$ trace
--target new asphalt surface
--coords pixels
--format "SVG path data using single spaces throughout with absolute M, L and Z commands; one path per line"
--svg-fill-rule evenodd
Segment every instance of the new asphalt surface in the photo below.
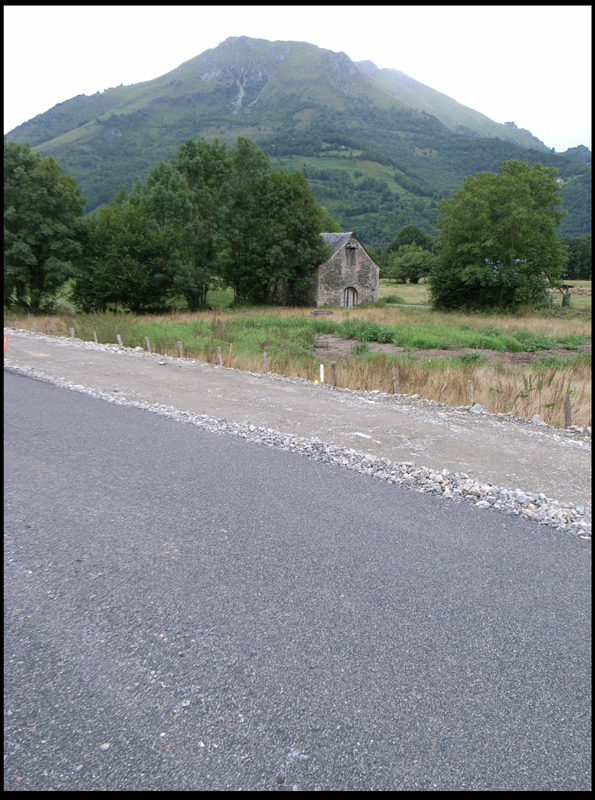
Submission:
M 590 542 L 515 518 L 439 499 L 314 462 L 300 455 L 209 432 L 128 406 L 119 406 L 5 372 L 5 788 L 11 790 L 559 790 L 590 790 Z

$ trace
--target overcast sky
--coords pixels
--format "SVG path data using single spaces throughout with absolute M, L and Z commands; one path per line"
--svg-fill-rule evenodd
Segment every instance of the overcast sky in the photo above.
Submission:
M 395 68 L 501 123 L 512 120 L 558 151 L 581 144 L 591 147 L 591 6 L 74 6 L 4 6 L 4 133 L 71 97 L 156 78 L 232 36 L 309 42 L 325 49 L 345 52 L 353 61 L 370 60 L 381 68 Z

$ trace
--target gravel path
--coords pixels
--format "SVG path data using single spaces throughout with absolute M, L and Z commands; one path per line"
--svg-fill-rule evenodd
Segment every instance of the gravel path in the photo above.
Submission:
M 5 328 L 9 335 L 4 368 L 116 403 L 136 406 L 211 430 L 228 433 L 271 446 L 303 453 L 314 459 L 456 501 L 474 502 L 478 507 L 518 515 L 588 538 L 591 534 L 591 429 L 563 430 L 506 415 L 491 415 L 478 406 L 456 408 L 411 396 L 355 391 L 315 385 L 302 379 L 244 372 L 186 359 L 175 359 L 115 345 L 103 345 Z

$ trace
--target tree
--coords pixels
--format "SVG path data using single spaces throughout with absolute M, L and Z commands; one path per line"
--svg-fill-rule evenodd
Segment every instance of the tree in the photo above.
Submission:
M 418 245 L 412 244 L 408 245 L 402 245 L 397 252 L 389 257 L 389 266 L 385 269 L 384 273 L 388 278 L 393 279 L 398 282 L 409 282 L 415 284 L 421 279 L 429 276 L 436 259 L 435 255 L 431 252 Z
M 264 203 L 271 171 L 269 162 L 263 151 L 246 138 L 239 137 L 232 153 L 231 178 L 224 188 L 222 228 L 224 240 L 221 256 L 221 272 L 227 285 L 233 288 L 236 300 L 255 299 L 262 294 L 262 282 L 257 273 L 263 259 L 263 242 L 266 224 Z
M 568 236 L 561 239 L 566 246 L 568 251 L 568 259 L 564 269 L 563 277 L 572 280 L 590 280 L 592 273 L 592 250 L 591 233 L 577 238 Z
M 467 177 L 452 199 L 439 202 L 440 251 L 430 277 L 430 291 L 436 307 L 446 308 L 470 307 L 483 308 L 512 308 L 527 304 L 540 304 L 548 299 L 548 285 L 556 285 L 566 259 L 565 249 L 555 230 L 566 212 L 558 208 L 561 202 L 555 176 L 558 170 L 537 163 L 532 166 L 514 159 L 503 162 L 496 173 L 486 172 Z
M 261 150 L 250 141 L 239 137 L 232 155 L 232 177 L 226 188 L 222 233 L 226 243 L 222 256 L 223 275 L 228 285 L 233 287 L 236 299 L 248 299 L 253 302 L 268 303 L 276 297 L 279 290 L 283 289 L 283 296 L 290 302 L 301 303 L 305 299 L 314 268 L 325 260 L 326 248 L 320 234 L 332 219 L 317 203 L 303 175 L 299 172 L 272 171 L 267 158 Z
M 313 281 L 313 274 L 316 267 L 325 261 L 327 256 L 327 247 L 320 234 L 328 221 L 325 213 L 317 203 L 302 173 L 298 172 L 289 173 L 274 171 L 270 176 L 264 201 L 266 221 L 262 243 L 262 260 L 259 266 L 259 294 L 264 302 L 268 302 L 280 293 L 285 301 L 298 305 L 305 303 Z
M 401 228 L 399 232 L 387 248 L 387 253 L 396 252 L 403 246 L 411 245 L 415 245 L 419 246 L 425 250 L 431 252 L 435 252 L 435 237 L 426 233 L 414 224 L 408 224 Z
M 321 232 L 340 232 L 344 229 L 341 226 L 324 206 L 319 206 L 320 210 L 320 218 Z
M 74 178 L 61 172 L 60 166 L 52 157 L 42 158 L 39 153 L 32 152 L 28 143 L 23 145 L 5 141 L 4 150 L 4 304 L 23 307 L 32 313 L 39 313 L 48 302 L 73 274 L 74 267 L 82 252 L 81 233 L 85 201 Z
M 224 214 L 223 198 L 229 194 L 228 189 L 232 174 L 231 156 L 225 143 L 220 144 L 216 138 L 211 145 L 202 139 L 195 141 L 189 138 L 178 150 L 171 162 L 172 166 L 184 178 L 192 210 L 191 221 L 185 225 L 186 256 L 176 274 L 175 289 L 185 297 L 191 312 L 206 304 L 207 292 L 219 271 L 221 254 L 223 247 L 222 227 Z
M 138 191 L 132 200 L 122 189 L 113 201 L 88 218 L 86 232 L 85 259 L 77 271 L 73 289 L 73 300 L 84 311 L 115 309 L 119 306 L 136 313 L 163 308 L 171 289 L 177 264 L 178 242 L 174 231 L 168 226 L 161 227 L 149 213 Z

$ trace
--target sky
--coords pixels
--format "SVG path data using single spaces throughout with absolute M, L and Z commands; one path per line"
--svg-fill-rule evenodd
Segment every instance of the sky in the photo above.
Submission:
M 559 152 L 580 144 L 591 146 L 591 6 L 256 6 L 8 6 L 4 6 L 4 133 L 78 94 L 90 95 L 121 84 L 127 85 L 156 78 L 232 36 L 307 42 L 329 50 L 345 52 L 353 61 L 371 60 L 380 68 L 394 68 L 501 123 L 513 121 Z

